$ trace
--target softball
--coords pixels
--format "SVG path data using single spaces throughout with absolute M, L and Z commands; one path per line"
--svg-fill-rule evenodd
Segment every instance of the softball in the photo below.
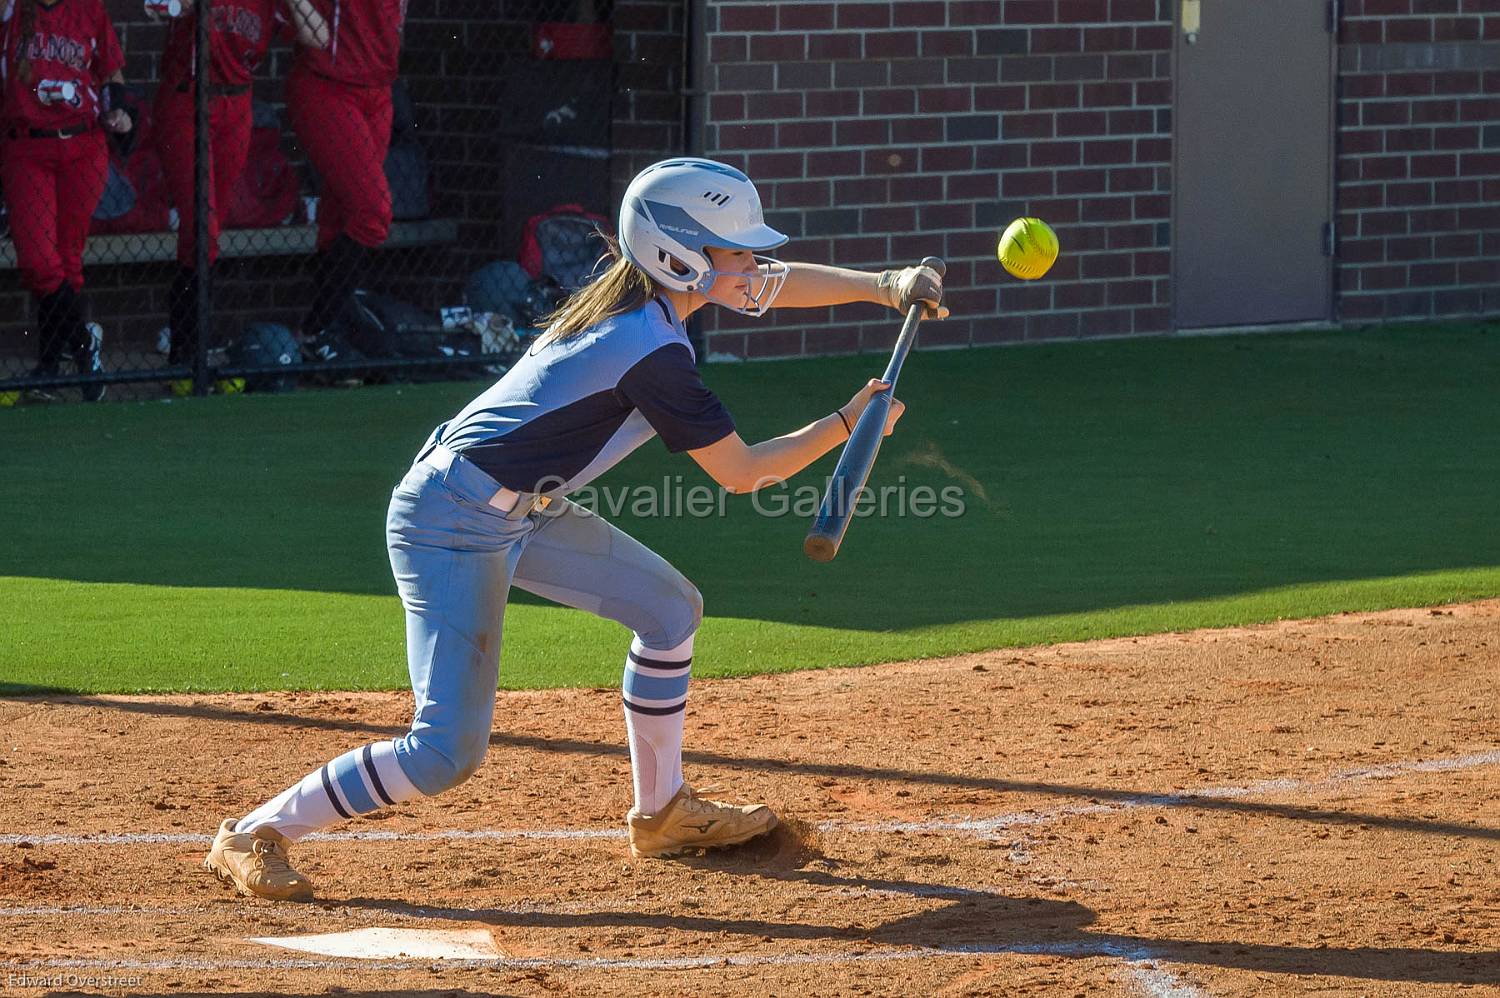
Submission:
M 1056 234 L 1043 220 L 1032 217 L 1025 217 L 1014 220 L 1001 236 L 997 249 L 997 256 L 1007 272 L 1020 279 L 1035 280 L 1045 275 L 1055 262 L 1059 252 L 1059 244 Z
M 20 393 L 15 391 L 0 392 L 0 408 L 15 406 L 20 398 Z

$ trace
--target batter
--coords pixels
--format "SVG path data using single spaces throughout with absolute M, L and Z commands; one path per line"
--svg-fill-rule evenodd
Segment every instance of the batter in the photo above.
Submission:
M 474 773 L 488 749 L 496 695 L 503 612 L 511 586 L 617 621 L 632 630 L 621 691 L 633 773 L 634 805 L 626 817 L 631 854 L 645 858 L 737 844 L 774 829 L 778 818 L 763 804 L 740 805 L 700 798 L 682 778 L 682 736 L 694 641 L 704 608 L 698 589 L 664 559 L 565 496 L 600 475 L 655 435 L 673 452 L 685 452 L 727 490 L 741 494 L 787 479 L 842 443 L 881 383 L 871 380 L 837 411 L 782 436 L 748 446 L 722 403 L 703 382 L 682 322 L 707 303 L 757 316 L 771 307 L 819 307 L 863 300 L 904 311 L 917 301 L 941 318 L 942 279 L 924 267 L 871 273 L 807 264 L 787 264 L 758 254 L 782 245 L 787 238 L 764 223 L 759 195 L 744 173 L 713 161 L 681 158 L 656 164 L 635 177 L 623 200 L 615 258 L 608 270 L 565 303 L 524 358 L 463 410 L 433 431 L 391 498 L 387 522 L 388 552 L 406 616 L 408 664 L 417 709 L 405 736 L 353 748 L 243 817 L 224 820 L 204 865 L 244 893 L 274 899 L 310 899 L 314 885 L 289 864 L 288 847 L 304 836 L 341 820 L 450 789 Z M 905 407 L 894 401 L 884 432 L 889 433 Z

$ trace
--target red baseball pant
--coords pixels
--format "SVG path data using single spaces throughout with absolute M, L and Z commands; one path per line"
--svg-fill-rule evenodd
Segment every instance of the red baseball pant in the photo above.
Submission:
M 194 94 L 191 88 L 185 93 L 165 84 L 158 92 L 154 117 L 159 151 L 169 196 L 178 213 L 177 260 L 182 267 L 192 269 L 196 263 Z M 252 131 L 252 109 L 250 92 L 232 96 L 215 96 L 210 99 L 209 177 L 208 202 L 208 253 L 210 265 L 219 257 L 219 237 L 234 185 L 246 167 Z
M 66 281 L 77 291 L 83 287 L 82 259 L 93 213 L 107 183 L 108 157 L 104 131 L 96 129 L 70 138 L 11 137 L 0 148 L 0 177 L 23 285 L 40 298 L 52 294 Z
M 318 209 L 318 250 L 326 248 L 340 233 L 368 248 L 379 247 L 388 236 L 392 214 L 392 200 L 383 165 L 390 142 L 392 107 L 388 86 L 359 87 L 327 79 L 306 70 L 293 68 L 287 86 L 289 116 L 297 137 L 323 182 Z

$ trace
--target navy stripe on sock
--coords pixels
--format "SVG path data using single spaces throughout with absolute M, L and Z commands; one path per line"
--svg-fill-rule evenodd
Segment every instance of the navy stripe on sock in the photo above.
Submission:
M 346 820 L 352 817 L 340 803 L 331 782 L 327 764 L 320 771 L 322 784 L 336 812 Z
M 632 650 L 628 654 L 629 660 L 639 667 L 667 671 L 676 671 L 691 665 L 691 658 L 677 662 L 659 660 L 643 657 Z
M 626 708 L 641 714 L 657 716 L 664 716 L 685 711 L 686 701 L 675 706 L 661 707 L 644 706 L 633 703 L 625 698 L 623 702 Z
M 367 744 L 363 747 L 362 758 L 365 769 L 378 796 L 388 805 L 394 806 L 395 802 L 384 789 L 374 765 L 371 745 Z

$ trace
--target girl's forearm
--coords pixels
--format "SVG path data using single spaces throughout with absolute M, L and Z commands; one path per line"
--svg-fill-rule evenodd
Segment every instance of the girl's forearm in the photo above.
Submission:
M 836 412 L 795 431 L 749 446 L 751 470 L 749 492 L 784 481 L 796 474 L 830 451 L 844 443 L 848 436 L 844 422 Z
M 878 274 L 808 263 L 788 263 L 788 276 L 775 301 L 776 307 L 808 308 L 858 302 L 885 304 L 877 288 Z

